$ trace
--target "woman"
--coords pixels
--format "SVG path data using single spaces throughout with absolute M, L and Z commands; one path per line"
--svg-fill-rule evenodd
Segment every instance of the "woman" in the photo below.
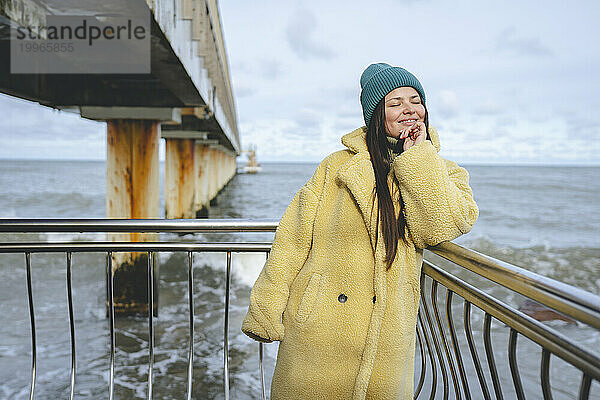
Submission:
M 241 330 L 253 339 L 265 342 L 280 341 L 277 360 L 271 387 L 271 399 L 412 399 L 417 310 L 419 302 L 422 249 L 457 237 L 468 232 L 478 217 L 478 209 L 472 195 L 467 170 L 437 154 L 440 148 L 438 135 L 428 122 L 424 91 L 419 81 L 409 71 L 382 63 L 369 65 L 361 77 L 361 102 L 366 125 L 342 137 L 342 143 L 348 148 L 329 155 L 323 160 L 310 180 L 298 191 L 280 221 L 269 257 L 251 292 L 249 309 Z

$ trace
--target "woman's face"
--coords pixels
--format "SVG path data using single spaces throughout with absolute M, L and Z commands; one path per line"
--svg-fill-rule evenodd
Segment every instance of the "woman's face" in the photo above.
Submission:
M 385 105 L 385 125 L 387 135 L 398 138 L 403 130 L 411 126 L 417 122 L 424 122 L 425 112 L 425 108 L 417 91 L 411 87 L 400 87 L 393 90 L 386 95 L 384 99 Z

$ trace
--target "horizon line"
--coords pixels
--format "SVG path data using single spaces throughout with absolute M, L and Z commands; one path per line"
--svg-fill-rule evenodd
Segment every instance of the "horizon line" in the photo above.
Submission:
M 484 162 L 475 161 L 471 162 L 456 162 L 460 165 L 479 166 L 552 166 L 583 167 L 600 167 L 600 162 L 580 163 L 568 163 L 570 162 L 560 163 L 534 162 L 523 161 L 511 162 L 496 162 L 492 161 Z M 32 161 L 55 162 L 107 162 L 103 159 L 55 159 L 33 158 L 0 158 L 0 161 Z M 319 164 L 320 161 L 294 160 L 279 161 L 277 160 L 261 160 L 260 163 L 269 164 Z M 161 164 L 165 162 L 164 160 L 158 160 Z M 244 166 L 245 162 L 240 163 Z

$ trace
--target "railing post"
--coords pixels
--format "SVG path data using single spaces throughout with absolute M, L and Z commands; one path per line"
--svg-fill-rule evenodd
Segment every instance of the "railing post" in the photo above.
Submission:
M 109 383 L 109 400 L 113 400 L 114 384 L 114 370 L 115 348 L 115 339 L 114 316 L 114 305 L 113 282 L 112 252 L 107 252 L 107 259 L 108 301 L 109 324 L 110 344 L 110 360 Z
M 190 250 L 188 253 L 188 296 L 189 318 L 189 344 L 188 363 L 187 380 L 188 378 L 187 387 L 187 400 L 191 400 L 192 396 L 193 372 L 193 364 L 194 342 L 194 313 L 193 290 L 193 254 Z
M 263 356 L 264 344 L 260 341 L 258 345 L 259 349 L 259 368 L 260 372 L 261 392 L 261 400 L 266 400 L 265 382 L 264 375 L 263 360 Z M 268 250 L 265 254 L 267 261 L 269 256 L 269 252 Z
M 28 251 L 26 254 L 25 252 L 26 262 L 27 285 L 31 330 L 32 354 L 31 382 L 30 385 L 30 400 L 33 400 L 35 387 L 36 376 L 37 356 L 36 335 L 35 316 L 34 309 L 32 288 L 31 269 L 31 255 Z
M 148 258 L 147 275 L 148 273 L 147 286 L 149 303 L 148 308 L 149 348 L 148 384 L 148 400 L 151 400 L 153 396 L 153 375 L 154 353 L 154 340 L 153 309 L 154 311 L 153 291 L 154 282 L 153 275 L 153 260 L 156 258 L 152 252 L 148 252 Z
M 71 260 L 72 256 L 71 252 L 67 252 L 67 292 L 69 315 L 70 334 L 71 342 L 71 373 L 70 390 L 69 399 L 72 400 L 74 396 L 75 377 L 76 367 L 76 353 L 75 330 L 73 310 L 72 287 L 72 267 Z
M 229 376 L 228 349 L 229 343 L 228 338 L 229 316 L 230 281 L 231 257 L 231 251 L 227 251 L 227 256 L 226 277 L 225 298 L 225 305 L 224 328 L 224 390 L 225 400 L 229 400 Z

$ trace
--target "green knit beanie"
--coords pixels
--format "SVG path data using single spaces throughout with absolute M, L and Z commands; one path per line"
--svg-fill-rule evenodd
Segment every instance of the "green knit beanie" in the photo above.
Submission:
M 368 127 L 374 110 L 379 102 L 391 91 L 399 87 L 407 86 L 413 88 L 420 94 L 423 104 L 425 104 L 425 94 L 420 82 L 415 76 L 406 70 L 400 67 L 393 67 L 385 63 L 376 63 L 368 66 L 362 74 L 360 80 L 361 90 L 360 99 L 363 111 L 363 114 L 366 125 Z

